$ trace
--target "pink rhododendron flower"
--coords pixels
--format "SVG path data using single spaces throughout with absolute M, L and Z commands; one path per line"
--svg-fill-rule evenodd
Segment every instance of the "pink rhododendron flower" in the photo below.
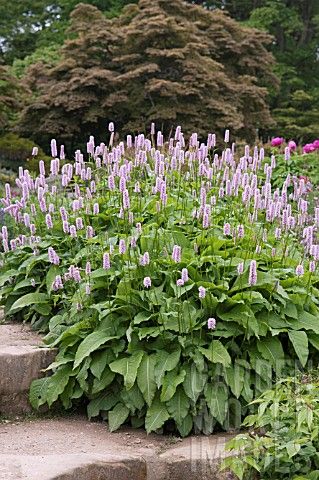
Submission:
M 273 147 L 277 147 L 281 145 L 284 141 L 285 140 L 281 137 L 276 137 L 271 140 L 271 146 Z
M 314 145 L 311 143 L 304 145 L 303 149 L 303 153 L 306 154 L 313 152 L 315 149 Z

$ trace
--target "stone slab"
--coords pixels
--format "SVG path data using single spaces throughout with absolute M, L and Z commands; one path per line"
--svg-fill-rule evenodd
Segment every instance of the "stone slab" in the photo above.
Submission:
M 33 380 L 39 378 L 44 375 L 43 370 L 47 368 L 54 359 L 56 354 L 56 350 L 47 348 L 41 348 L 42 341 L 40 336 L 33 332 L 28 326 L 21 324 L 2 324 L 0 327 L 0 414 L 14 414 L 25 413 L 31 410 L 28 400 L 28 391 Z
M 0 454 L 0 480 L 106 480 L 110 479 L 123 480 L 146 480 L 147 476 L 147 472 L 146 463 L 143 458 L 136 458 L 123 455 L 100 455 L 74 454 L 35 456 L 26 455 L 17 457 L 13 455 L 4 455 Z
M 221 460 L 225 455 L 225 442 L 229 439 L 229 435 L 195 436 L 185 439 L 153 434 L 147 435 L 144 430 L 122 429 L 110 434 L 104 422 L 90 422 L 84 417 L 69 417 L 65 418 L 37 419 L 29 421 L 16 421 L 0 424 L 0 480 L 83 480 L 223 480 L 228 477 L 220 474 L 218 468 Z

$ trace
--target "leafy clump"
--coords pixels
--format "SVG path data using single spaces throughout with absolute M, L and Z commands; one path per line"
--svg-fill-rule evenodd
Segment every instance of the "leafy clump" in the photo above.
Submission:
M 256 479 L 275 479 L 279 473 L 281 479 L 304 480 L 317 480 L 319 476 L 319 461 L 318 457 L 319 443 L 319 385 L 318 376 L 303 375 L 302 377 L 285 379 L 277 383 L 274 388 L 265 392 L 256 400 L 251 403 L 259 406 L 256 414 L 248 416 L 244 422 L 244 426 L 249 427 L 250 432 L 239 435 L 228 443 L 228 449 L 237 451 L 236 457 L 229 457 L 224 462 L 224 468 L 229 468 L 241 479 L 249 480 Z M 237 456 L 240 450 L 241 455 Z
M 319 219 L 319 210 L 311 211 L 304 180 L 288 174 L 280 187 L 272 187 L 272 177 L 285 159 L 265 159 L 263 150 L 246 148 L 241 154 L 228 146 L 229 132 L 225 134 L 225 149 L 217 150 L 215 136 L 210 133 L 206 143 L 200 143 L 194 133 L 187 144 L 179 126 L 174 137 L 165 143 L 161 132 L 155 132 L 153 124 L 150 139 L 142 135 L 114 144 L 114 125 L 110 124 L 110 138 L 96 147 L 92 136 L 87 146 L 88 159 L 78 150 L 72 163 L 65 163 L 63 147 L 59 159 L 55 139 L 51 143 L 53 159 L 48 173 L 43 162 L 39 164 L 40 174 L 35 178 L 21 168 L 17 181 L 18 195 L 13 198 L 8 184 L 2 201 L 7 219 L 11 221 L 11 230 L 2 227 L 2 265 L 0 275 L 1 301 L 8 317 L 13 316 L 47 332 L 46 343 L 60 350 L 51 368 L 53 375 L 33 382 L 30 394 L 33 407 L 61 401 L 66 409 L 81 401 L 86 404 L 89 417 L 103 416 L 113 431 L 126 421 L 154 432 L 171 422 L 183 437 L 193 431 L 210 433 L 215 429 L 236 428 L 254 406 L 246 406 L 257 395 L 268 389 L 276 376 L 293 372 L 295 367 L 306 366 L 309 358 L 318 362 L 319 338 L 319 312 L 317 263 L 319 252 L 315 234 Z

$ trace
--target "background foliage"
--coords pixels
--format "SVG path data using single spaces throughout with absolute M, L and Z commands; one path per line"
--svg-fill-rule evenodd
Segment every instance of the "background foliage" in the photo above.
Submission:
M 264 392 L 262 396 L 251 403 L 259 407 L 257 413 L 249 416 L 245 419 L 244 426 L 249 428 L 249 432 L 239 435 L 228 444 L 228 448 L 232 451 L 242 451 L 239 456 L 227 458 L 224 462 L 224 468 L 229 468 L 241 480 L 271 479 L 280 477 L 289 480 L 319 480 L 319 462 L 318 458 L 319 440 L 319 388 L 318 375 L 315 371 L 313 374 L 304 375 L 279 381 L 272 389 Z

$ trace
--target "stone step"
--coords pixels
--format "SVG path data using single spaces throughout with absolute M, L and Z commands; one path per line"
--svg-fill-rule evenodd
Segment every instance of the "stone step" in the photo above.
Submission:
M 225 442 L 229 439 L 229 435 L 195 436 L 183 440 L 172 437 L 153 434 L 147 435 L 145 431 L 125 428 L 110 434 L 105 423 L 99 422 L 89 422 L 85 417 L 73 417 L 8 421 L 0 424 L 0 480 L 152 480 L 224 480 L 228 477 L 219 473 L 219 463 L 225 455 Z
M 28 393 L 32 381 L 43 376 L 42 370 L 48 367 L 56 355 L 56 351 L 48 348 L 41 348 L 42 344 L 42 340 L 39 335 L 31 331 L 29 326 L 21 324 L 0 324 L 0 415 L 21 414 L 31 411 L 31 407 L 28 401 Z

